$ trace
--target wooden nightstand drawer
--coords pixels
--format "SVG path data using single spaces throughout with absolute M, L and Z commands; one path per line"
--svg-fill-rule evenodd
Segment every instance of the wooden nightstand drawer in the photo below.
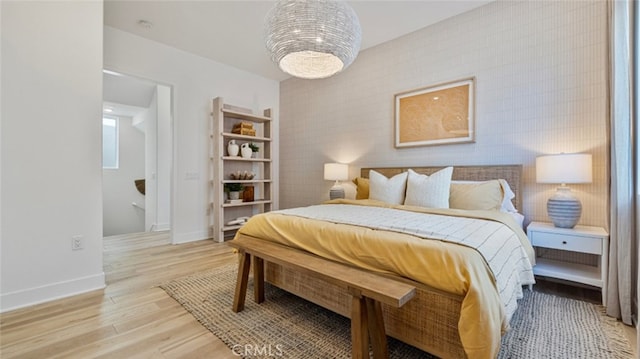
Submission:
M 530 234 L 532 245 L 537 247 L 552 248 L 562 250 L 601 255 L 602 253 L 602 238 L 597 238 L 584 236 L 564 234 L 532 231 Z

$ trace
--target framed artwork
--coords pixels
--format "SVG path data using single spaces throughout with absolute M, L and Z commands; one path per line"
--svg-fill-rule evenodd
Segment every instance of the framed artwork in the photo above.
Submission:
M 406 92 L 395 95 L 395 148 L 446 144 L 474 142 L 475 133 L 474 129 L 475 105 L 475 77 L 436 85 Z

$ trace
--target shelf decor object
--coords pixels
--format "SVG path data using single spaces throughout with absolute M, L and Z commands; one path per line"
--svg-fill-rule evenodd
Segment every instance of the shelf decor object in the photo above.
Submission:
M 227 146 L 227 151 L 229 156 L 233 157 L 238 156 L 240 146 L 239 148 L 239 146 L 236 142 L 235 140 L 230 140 Z
M 296 77 L 308 79 L 316 79 L 329 77 L 347 68 L 355 59 L 359 51 L 361 43 L 361 29 L 358 18 L 354 10 L 345 1 L 323 0 L 279 0 L 266 16 L 264 29 L 265 45 L 271 55 L 272 61 L 276 63 L 283 72 Z
M 324 166 L 324 179 L 329 180 L 336 181 L 334 185 L 330 190 L 330 199 L 345 198 L 345 193 L 339 181 L 348 180 L 348 164 L 332 163 L 325 163 Z
M 253 150 L 252 149 L 249 145 L 249 143 L 243 143 L 241 146 L 241 156 L 246 159 L 251 158 L 253 154 Z
M 580 218 L 582 210 L 582 206 L 579 200 L 571 191 L 567 184 L 592 183 L 592 154 L 563 154 L 539 156 L 536 160 L 536 179 L 538 183 L 549 183 L 562 184 L 557 189 L 556 193 L 548 199 L 547 206 L 547 211 L 549 216 L 556 227 L 563 228 L 573 228 L 578 222 Z

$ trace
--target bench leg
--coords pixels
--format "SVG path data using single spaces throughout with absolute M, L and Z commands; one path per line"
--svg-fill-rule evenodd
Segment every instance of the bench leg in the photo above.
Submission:
M 351 317 L 352 354 L 352 359 L 358 359 L 369 358 L 368 327 L 366 306 L 364 297 L 354 295 L 352 298 Z
M 367 313 L 367 319 L 371 344 L 373 351 L 373 359 L 385 359 L 389 357 L 383 316 L 382 311 L 381 303 L 370 298 L 365 298 Z
M 233 311 L 237 313 L 243 310 L 245 302 L 249 274 L 251 261 L 251 255 L 243 251 L 240 251 L 239 263 L 236 286 L 233 307 Z
M 264 287 L 264 263 L 263 259 L 255 256 L 253 256 L 254 264 L 253 262 L 254 280 L 254 294 L 255 302 L 259 304 L 264 302 L 265 298 Z

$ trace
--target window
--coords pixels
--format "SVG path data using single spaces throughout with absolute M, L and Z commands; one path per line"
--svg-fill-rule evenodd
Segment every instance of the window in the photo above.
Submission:
M 103 169 L 118 169 L 118 161 L 119 157 L 118 148 L 118 119 L 114 117 L 103 117 L 103 157 Z

